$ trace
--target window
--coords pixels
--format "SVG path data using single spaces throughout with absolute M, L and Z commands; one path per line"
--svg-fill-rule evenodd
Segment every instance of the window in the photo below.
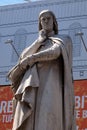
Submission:
M 79 32 L 82 32 L 82 28 L 80 24 L 81 23 L 74 23 L 70 25 L 69 28 L 69 34 L 72 40 L 73 46 L 73 57 L 79 57 L 81 53 L 81 39 L 79 35 L 75 35 Z
M 13 43 L 15 47 L 15 49 L 16 49 L 18 54 L 20 55 L 20 54 L 25 47 L 26 46 L 27 32 L 25 29 L 20 29 L 16 31 L 14 38 L 14 43 Z M 18 57 L 14 50 L 13 49 L 12 56 L 12 62 L 16 62 L 18 59 Z

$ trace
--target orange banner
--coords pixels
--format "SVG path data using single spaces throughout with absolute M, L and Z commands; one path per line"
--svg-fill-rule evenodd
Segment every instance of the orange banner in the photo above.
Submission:
M 75 103 L 76 115 L 77 129 L 78 130 L 87 130 L 87 80 L 81 80 L 83 81 L 79 80 L 81 81 L 74 81 L 75 95 Z
M 77 81 L 74 81 L 75 97 L 75 102 L 76 116 L 77 130 L 87 130 L 87 80 L 81 80 Z M 12 129 L 13 115 L 12 116 L 13 111 L 12 104 L 12 100 L 13 94 L 11 88 L 8 86 L 4 86 L 6 87 L 0 87 L 0 130 L 10 130 Z
M 7 87 L 0 87 L 0 130 L 11 130 L 12 128 L 13 116 L 12 112 L 13 113 L 12 103 L 12 99 L 13 95 L 11 90 L 10 87 L 6 86 Z

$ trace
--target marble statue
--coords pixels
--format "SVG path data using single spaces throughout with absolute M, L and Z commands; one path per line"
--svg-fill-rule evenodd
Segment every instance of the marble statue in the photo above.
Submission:
M 59 35 L 58 32 L 58 26 L 56 18 L 53 12 L 48 10 L 44 10 L 40 12 L 39 17 L 39 35 L 36 41 L 26 48 L 24 50 L 21 54 L 17 65 L 13 68 L 10 71 L 8 75 L 9 78 L 12 82 L 12 88 L 14 92 L 14 117 L 13 126 L 12 130 L 76 130 L 75 120 L 74 97 L 73 79 L 72 76 L 72 42 L 69 36 L 65 35 Z

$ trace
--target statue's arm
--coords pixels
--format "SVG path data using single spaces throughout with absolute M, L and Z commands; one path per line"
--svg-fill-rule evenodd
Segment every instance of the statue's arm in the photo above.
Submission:
M 27 56 L 32 54 L 36 52 L 40 46 L 40 42 L 39 44 L 38 40 L 35 40 L 29 47 L 25 48 L 23 52 L 22 52 L 20 56 L 20 60 L 26 57 Z
M 61 49 L 59 44 L 54 43 L 53 46 L 45 50 L 39 52 L 26 57 L 25 59 L 20 62 L 20 67 L 26 68 L 27 65 L 32 66 L 34 63 L 42 61 L 45 61 L 57 59 L 60 55 L 61 53 Z
M 37 40 L 34 41 L 29 47 L 25 48 L 23 52 L 21 54 L 19 60 L 20 60 L 26 57 L 27 56 L 31 55 L 32 54 L 36 53 L 36 52 L 41 45 L 42 45 L 43 41 L 45 41 L 46 38 L 44 30 L 40 30 L 42 31 L 39 31 L 39 38 L 38 36 Z
M 61 50 L 59 45 L 55 43 L 53 46 L 43 51 L 41 51 L 32 55 L 31 54 L 32 61 L 36 62 L 43 61 L 53 60 L 58 58 L 60 54 L 61 51 L 59 50 Z

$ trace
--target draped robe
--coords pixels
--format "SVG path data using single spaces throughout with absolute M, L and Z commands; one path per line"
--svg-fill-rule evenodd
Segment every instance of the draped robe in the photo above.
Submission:
M 16 105 L 14 116 L 13 129 L 11 130 L 76 130 L 75 121 L 74 98 L 73 84 L 72 73 L 72 44 L 71 39 L 67 36 L 62 36 L 61 38 L 53 37 L 49 37 L 49 39 L 45 41 L 42 45 L 37 47 L 36 43 L 35 43 L 28 48 L 24 50 L 21 56 L 21 57 L 36 53 L 43 51 L 47 49 L 48 49 L 48 52 L 46 52 L 46 57 L 39 55 L 39 57 L 35 57 L 38 59 L 36 63 L 26 71 L 22 80 L 20 84 L 15 93 L 15 97 L 17 102 Z M 45 58 L 41 61 L 40 58 Z M 50 47 L 50 51 L 49 50 Z M 49 55 L 50 52 L 50 56 Z

